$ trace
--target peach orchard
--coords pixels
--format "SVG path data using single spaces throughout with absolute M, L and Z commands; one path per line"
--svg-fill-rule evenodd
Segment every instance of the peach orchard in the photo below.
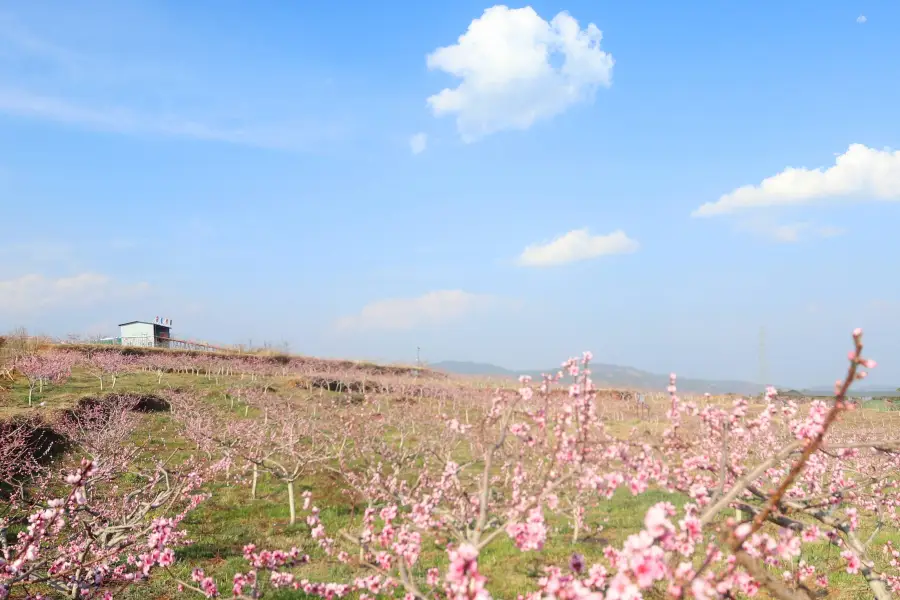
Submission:
M 851 384 L 876 364 L 862 355 L 862 332 L 856 330 L 846 376 L 837 382 L 833 399 L 802 404 L 781 400 L 771 388 L 762 399 L 699 403 L 680 398 L 674 373 L 659 413 L 663 430 L 613 427 L 611 400 L 592 384 L 589 353 L 564 363 L 560 372 L 535 382 L 523 377 L 518 388 L 478 389 L 460 381 L 371 375 L 333 388 L 334 373 L 303 359 L 218 358 L 168 353 L 135 354 L 55 348 L 17 357 L 5 372 L 28 380 L 29 419 L 0 424 L 0 471 L 6 503 L 0 511 L 0 598 L 111 598 L 154 580 L 166 581 L 172 595 L 259 598 L 282 588 L 324 598 L 488 599 L 500 572 L 485 573 L 478 561 L 494 544 L 510 544 L 541 559 L 541 571 L 523 598 L 632 600 L 645 597 L 814 599 L 828 595 L 833 574 L 809 548 L 829 543 L 840 557 L 840 570 L 867 587 L 869 597 L 888 599 L 900 591 L 900 549 L 878 539 L 882 532 L 899 530 L 897 476 L 900 465 L 900 440 L 874 427 L 844 427 L 856 407 L 846 397 Z M 224 578 L 178 568 L 192 539 L 184 519 L 210 498 L 210 483 L 228 485 L 255 499 L 262 478 L 274 485 L 287 522 L 305 532 L 289 547 L 267 547 L 262 540 L 243 547 L 244 568 Z M 124 377 L 150 373 L 192 455 L 186 459 L 142 454 L 134 414 L 138 398 L 108 394 Z M 646 510 L 642 526 L 590 558 L 574 551 L 565 562 L 541 558 L 554 535 L 574 545 L 604 529 L 596 514 L 619 491 L 638 496 L 654 490 L 671 496 Z M 67 465 L 39 460 L 30 420 L 42 418 L 40 402 L 48 387 L 61 386 L 79 367 L 97 378 L 97 399 L 48 422 L 72 446 Z M 338 492 L 359 508 L 350 526 L 332 529 L 322 521 L 322 503 Z M 174 372 L 229 382 L 224 401 L 214 402 L 194 388 L 166 385 Z M 300 483 L 318 472 L 336 489 L 301 489 Z M 312 579 L 307 568 L 316 561 L 334 576 Z M 273 392 L 276 381 L 297 381 L 288 395 Z

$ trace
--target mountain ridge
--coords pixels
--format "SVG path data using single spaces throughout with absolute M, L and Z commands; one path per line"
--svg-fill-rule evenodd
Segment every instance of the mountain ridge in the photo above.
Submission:
M 607 387 L 633 388 L 648 391 L 664 391 L 668 385 L 668 375 L 654 373 L 626 366 L 597 363 L 591 363 L 592 377 L 598 385 Z M 528 375 L 535 379 L 540 379 L 542 373 L 556 373 L 560 367 L 543 371 L 537 370 L 515 371 L 488 363 L 465 361 L 446 360 L 428 365 L 432 369 L 458 375 L 507 378 L 514 379 L 521 375 Z M 679 377 L 677 381 L 679 391 L 687 393 L 696 393 L 756 395 L 765 391 L 765 385 L 737 380 L 711 380 L 699 378 L 685 378 Z M 870 396 L 875 397 L 900 395 L 900 390 L 896 386 L 886 385 L 875 386 L 863 385 L 852 388 L 850 396 Z M 818 396 L 829 396 L 833 394 L 833 388 L 828 386 L 817 386 L 803 387 L 788 386 L 780 387 L 776 385 L 779 390 L 801 395 Z
M 652 373 L 631 367 L 598 363 L 591 363 L 592 378 L 599 386 L 642 389 L 648 391 L 665 391 L 669 382 L 669 375 Z M 542 373 L 556 373 L 560 367 L 543 371 L 537 370 L 514 371 L 488 363 L 448 360 L 430 364 L 429 368 L 458 375 L 506 378 L 515 378 L 521 375 L 529 375 L 538 380 Z M 757 383 L 735 380 L 710 380 L 695 378 L 680 378 L 676 381 L 680 392 L 721 394 L 730 393 L 749 395 L 757 394 L 765 391 L 765 386 Z

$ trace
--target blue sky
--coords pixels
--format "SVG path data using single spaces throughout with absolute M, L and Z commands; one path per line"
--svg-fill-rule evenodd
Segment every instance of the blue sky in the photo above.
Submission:
M 0 242 L 0 330 L 23 325 L 38 333 L 115 333 L 118 321 L 168 316 L 175 321 L 173 334 L 225 343 L 286 341 L 300 354 L 413 361 L 418 345 L 424 358 L 487 361 L 513 368 L 544 368 L 589 348 L 599 361 L 688 376 L 759 380 L 759 329 L 765 327 L 768 379 L 780 384 L 823 385 L 843 373 L 851 328 L 864 326 L 877 367 L 870 383 L 900 384 L 900 282 L 897 277 L 900 169 L 899 109 L 900 5 L 892 1 L 700 2 L 537 2 L 505 6 L 474 2 L 296 3 L 92 1 L 73 3 L 0 3 L 0 211 L 5 225 Z

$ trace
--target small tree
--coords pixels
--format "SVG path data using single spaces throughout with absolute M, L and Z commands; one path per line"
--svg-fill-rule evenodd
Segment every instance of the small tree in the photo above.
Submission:
M 260 395 L 249 401 L 265 414 L 262 420 L 254 418 L 236 418 L 233 414 L 205 409 L 202 402 L 192 397 L 173 392 L 169 396 L 177 418 L 182 422 L 188 437 L 197 443 L 197 448 L 209 451 L 209 444 L 215 444 L 228 462 L 238 457 L 251 466 L 253 473 L 252 493 L 254 498 L 259 472 L 268 473 L 285 484 L 291 525 L 296 522 L 296 482 L 308 474 L 312 469 L 338 457 L 347 437 L 347 432 L 330 432 L 314 418 L 307 405 L 300 409 L 295 403 L 277 398 L 274 394 Z
M 99 381 L 101 391 L 104 391 L 104 377 L 107 376 L 111 379 L 111 389 L 115 388 L 117 379 L 120 374 L 130 369 L 134 363 L 129 357 L 119 352 L 115 351 L 105 352 L 95 352 L 87 359 L 86 364 L 89 370 Z
M 16 364 L 16 370 L 27 378 L 29 382 L 28 405 L 32 407 L 35 388 L 42 394 L 44 384 L 57 383 L 63 382 L 71 376 L 71 370 L 76 358 L 72 353 L 52 351 L 41 354 L 35 353 L 25 355 L 19 358 Z
M 54 424 L 54 430 L 78 445 L 89 454 L 96 466 L 101 464 L 104 456 L 112 456 L 122 451 L 138 420 L 134 412 L 138 404 L 138 398 L 130 395 L 105 396 L 102 401 L 82 401 L 76 408 L 60 417 Z

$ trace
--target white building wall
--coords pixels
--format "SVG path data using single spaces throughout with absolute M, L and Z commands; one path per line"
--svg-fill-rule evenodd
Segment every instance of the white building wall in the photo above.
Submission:
M 120 326 L 120 332 L 121 342 L 123 346 L 135 346 L 150 347 L 154 346 L 154 328 L 153 324 L 145 323 L 134 323 Z

